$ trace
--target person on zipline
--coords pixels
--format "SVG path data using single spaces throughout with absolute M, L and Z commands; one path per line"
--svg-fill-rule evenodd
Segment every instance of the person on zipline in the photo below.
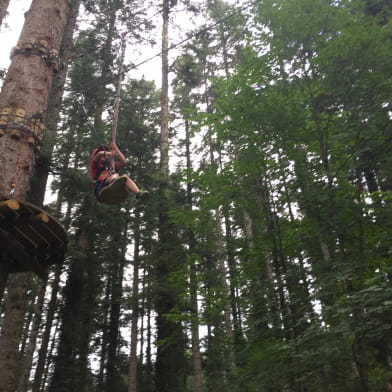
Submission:
M 127 164 L 127 160 L 120 150 L 115 142 L 111 142 L 111 152 L 108 146 L 102 145 L 93 150 L 90 165 L 90 174 L 95 182 L 94 187 L 95 185 L 94 193 L 97 200 L 100 200 L 100 194 L 103 188 L 110 185 L 115 179 L 119 177 L 118 171 Z M 123 175 L 120 177 L 124 178 L 124 189 L 130 194 L 134 194 L 139 201 L 145 201 L 149 195 L 147 191 L 141 191 L 132 179 L 128 175 Z M 115 162 L 115 169 L 111 168 L 111 164 L 116 156 L 120 159 Z

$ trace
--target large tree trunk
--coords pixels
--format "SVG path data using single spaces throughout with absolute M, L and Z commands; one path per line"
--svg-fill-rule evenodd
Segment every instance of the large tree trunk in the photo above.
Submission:
M 0 164 L 2 168 L 0 175 L 0 194 L 7 194 L 12 188 L 12 184 L 16 184 L 14 197 L 22 200 L 26 198 L 35 157 L 41 137 L 42 122 L 40 116 L 47 108 L 49 90 L 52 80 L 54 71 L 58 69 L 58 51 L 63 37 L 66 24 L 71 14 L 72 0 L 34 0 L 29 10 L 26 14 L 26 19 L 19 39 L 19 43 L 13 53 L 12 60 L 0 96 L 0 111 L 15 114 L 7 117 L 7 124 L 16 122 L 25 127 L 14 127 L 8 126 L 5 133 L 0 139 Z M 1 337 L 0 363 L 2 384 L 0 388 L 7 392 L 15 390 L 15 378 L 14 374 L 21 330 L 23 321 L 25 296 L 29 281 L 28 274 L 13 277 L 14 283 L 11 288 L 14 293 L 9 309 L 6 314 Z M 36 126 L 32 125 L 32 115 L 36 116 Z M 31 46 L 31 41 L 42 43 Z
M 58 124 L 68 68 L 68 62 L 64 61 L 60 67 L 58 72 L 54 75 L 49 92 L 47 109 L 43 114 L 43 119 L 46 129 L 48 138 L 45 139 L 45 143 L 40 151 L 36 161 L 34 174 L 30 182 L 31 189 L 28 194 L 28 200 L 38 205 L 43 204 L 53 149 L 53 141 L 56 137 L 57 133 L 57 124 Z M 73 35 L 79 10 L 81 0 L 71 0 L 72 2 L 70 14 L 65 27 L 63 39 L 62 38 L 59 54 L 60 58 L 66 60 L 70 58 L 72 54 L 71 50 L 73 41 Z
M 65 61 L 53 78 L 49 93 L 48 102 L 48 108 L 43 117 L 49 136 L 50 141 L 56 136 L 56 131 L 64 89 L 67 72 L 67 64 Z M 28 193 L 28 199 L 32 202 L 38 205 L 42 205 L 44 200 L 46 185 L 50 167 L 50 161 L 53 149 L 53 143 L 46 143 L 40 152 L 35 167 L 35 172 L 30 183 L 31 187 Z M 36 311 L 33 326 L 29 341 L 29 345 L 24 360 L 24 372 L 19 383 L 18 391 L 22 392 L 28 389 L 30 371 L 40 322 L 43 302 L 43 297 Z M 73 33 L 75 26 L 80 4 L 80 0 L 73 0 L 70 16 L 67 21 L 59 53 L 60 58 L 68 58 L 70 54 L 69 51 L 73 41 Z M 39 380 L 41 380 L 45 358 L 46 358 L 47 346 L 49 339 L 50 328 L 53 317 L 54 309 L 51 309 L 51 315 L 48 311 L 48 316 L 51 316 L 49 323 L 50 326 L 45 330 L 40 351 L 39 365 L 36 369 L 36 376 L 38 370 Z M 61 272 L 61 266 L 57 266 L 56 272 L 57 284 L 53 288 L 53 292 L 57 293 L 59 276 Z M 41 294 L 44 295 L 47 281 L 42 284 L 42 288 Z M 51 299 L 52 308 L 57 303 Z M 33 388 L 38 386 L 33 385 Z
M 2 168 L 0 175 L 0 194 L 7 194 L 11 189 L 12 184 L 16 185 L 14 197 L 18 199 L 24 200 L 29 186 L 29 182 L 34 164 L 34 158 L 37 145 L 41 136 L 37 129 L 33 129 L 30 120 L 33 115 L 39 115 L 47 109 L 49 88 L 53 77 L 53 72 L 58 66 L 58 60 L 53 51 L 58 51 L 62 40 L 66 23 L 70 15 L 72 0 L 34 0 L 29 10 L 26 14 L 26 19 L 19 40 L 19 49 L 15 51 L 0 95 L 0 111 L 10 107 L 13 114 L 20 117 L 8 116 L 9 122 L 19 122 L 34 131 L 34 141 L 28 142 L 29 135 L 23 130 L 18 137 L 18 132 L 12 133 L 11 126 L 0 140 L 0 164 Z M 31 41 L 45 41 L 47 46 L 37 44 L 37 49 L 28 49 Z M 46 47 L 53 55 L 52 60 L 47 59 Z M 44 52 L 44 56 L 30 54 L 40 53 Z

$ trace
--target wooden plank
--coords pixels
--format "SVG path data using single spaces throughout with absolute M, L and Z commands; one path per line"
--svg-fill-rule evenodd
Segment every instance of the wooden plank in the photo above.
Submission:
M 30 270 L 42 277 L 46 276 L 45 267 L 52 264 L 63 263 L 68 243 L 68 236 L 66 231 L 59 221 L 39 207 L 25 201 L 18 201 L 0 196 L 0 248 L 3 248 L 15 262 L 11 266 L 13 272 L 18 272 Z M 2 207 L 5 212 L 1 213 Z M 11 205 L 11 209 L 7 207 Z
M 44 231 L 37 231 L 37 223 L 34 228 L 28 225 L 20 226 L 6 226 L 5 231 L 24 247 L 25 251 L 33 256 L 37 257 L 39 261 L 44 263 L 55 255 L 57 260 L 63 260 L 67 248 L 67 244 L 60 241 L 55 237 L 51 236 L 51 233 L 46 230 Z M 41 223 L 41 226 L 45 227 L 45 224 Z
M 5 232 L 9 233 L 10 237 L 14 238 L 17 242 L 19 242 L 22 246 L 26 248 L 31 247 L 33 246 L 29 240 L 17 230 L 15 228 L 17 227 L 12 224 L 13 223 L 7 223 L 9 222 L 4 219 L 0 220 L 0 228 L 4 230 Z
M 39 224 L 45 223 L 46 224 L 48 223 L 50 218 L 49 217 L 46 213 L 34 213 L 34 215 L 13 215 L 2 218 L 5 219 L 11 224 L 20 225 L 26 225 L 38 223 Z
M 46 236 L 42 235 L 39 231 L 34 228 L 34 225 L 28 225 L 22 224 L 24 225 L 17 225 L 18 230 L 22 232 L 35 243 L 37 247 L 47 246 L 45 247 L 47 247 L 51 245 L 51 239 Z
M 24 239 L 26 241 L 22 241 L 24 242 L 31 245 L 27 245 L 27 247 L 31 247 L 30 246 L 34 248 L 40 245 L 39 242 L 36 242 L 36 238 L 33 238 L 25 233 L 22 229 L 17 226 L 14 225 L 10 231 L 10 234 L 12 229 L 12 233 L 19 239 L 22 240 Z
M 54 217 L 43 209 L 29 202 L 25 201 L 19 201 L 20 207 L 18 214 L 19 218 L 28 217 L 34 217 L 25 219 L 33 219 L 48 220 L 47 223 L 50 227 L 50 230 L 55 233 L 58 238 L 62 241 L 68 241 L 67 233 L 62 224 Z
M 18 213 L 17 213 L 20 208 L 20 204 L 15 200 L 0 200 L 0 217 L 15 216 L 17 216 Z
M 35 272 L 39 276 L 44 279 L 47 277 L 47 273 L 43 267 L 30 255 L 29 255 L 21 244 L 10 236 L 6 231 L 0 228 L 0 247 L 2 248 L 21 266 L 22 270 Z
M 66 247 L 68 240 L 67 236 L 65 237 L 58 232 L 58 230 L 53 230 L 53 225 L 46 224 L 44 225 L 36 225 L 36 230 L 39 230 L 42 235 L 47 236 L 51 239 L 51 242 L 54 242 L 58 244 L 60 248 Z
M 68 242 L 67 234 L 62 228 L 56 229 L 57 222 L 51 221 L 49 215 L 40 213 L 38 219 L 33 218 L 38 215 L 31 216 L 23 215 L 11 217 L 0 218 L 0 226 L 7 230 L 13 231 L 14 233 L 21 241 L 30 243 L 33 246 L 38 246 L 43 243 L 48 245 L 54 242 L 60 247 L 63 248 L 63 244 Z M 48 223 L 44 223 L 47 217 L 48 219 Z
M 0 201 L 0 215 L 7 214 L 11 211 L 16 211 L 20 209 L 20 205 L 16 200 L 10 199 L 8 200 Z
M 63 242 L 68 242 L 68 235 L 64 227 L 56 219 L 49 215 L 49 221 L 47 225 L 45 225 L 45 228 L 50 230 L 57 238 Z

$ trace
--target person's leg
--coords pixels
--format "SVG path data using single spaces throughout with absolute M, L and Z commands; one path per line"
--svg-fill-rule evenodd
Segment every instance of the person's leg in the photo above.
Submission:
M 124 176 L 127 178 L 126 184 L 125 184 L 128 191 L 134 194 L 138 194 L 140 191 L 140 190 L 136 184 L 135 184 L 133 180 L 131 180 L 128 176 Z
M 109 176 L 105 179 L 105 184 L 108 185 L 116 178 L 120 176 L 119 175 L 118 173 L 115 173 Z
M 137 200 L 142 201 L 144 201 L 143 202 L 147 200 L 149 196 L 149 192 L 147 191 L 140 191 L 139 187 L 136 184 L 130 177 L 126 175 L 122 175 L 121 177 L 125 177 L 126 179 L 125 186 L 127 191 L 135 195 Z M 111 181 L 120 176 L 116 173 L 106 179 L 105 183 L 110 184 Z
M 149 197 L 149 192 L 147 191 L 141 191 L 138 186 L 134 183 L 134 181 L 127 176 L 125 176 L 127 179 L 126 185 L 128 192 L 135 194 L 136 198 L 136 199 L 139 203 L 143 203 L 147 201 Z
M 103 182 L 99 182 L 97 183 L 96 183 L 94 191 L 94 196 L 95 194 L 96 199 L 99 199 L 99 194 L 101 190 L 105 184 Z

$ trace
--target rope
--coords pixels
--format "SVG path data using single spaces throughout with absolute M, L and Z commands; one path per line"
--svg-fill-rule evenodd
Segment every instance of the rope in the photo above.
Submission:
M 123 72 L 126 44 L 126 36 L 127 32 L 122 34 L 121 41 L 121 52 L 119 61 L 120 65 L 118 82 L 116 95 L 114 103 L 114 111 L 112 119 L 112 146 L 115 142 L 116 144 L 117 129 L 119 109 L 121 96 L 121 87 L 123 79 L 124 71 Z M 115 165 L 115 155 L 113 147 L 112 148 L 111 165 L 114 171 Z

